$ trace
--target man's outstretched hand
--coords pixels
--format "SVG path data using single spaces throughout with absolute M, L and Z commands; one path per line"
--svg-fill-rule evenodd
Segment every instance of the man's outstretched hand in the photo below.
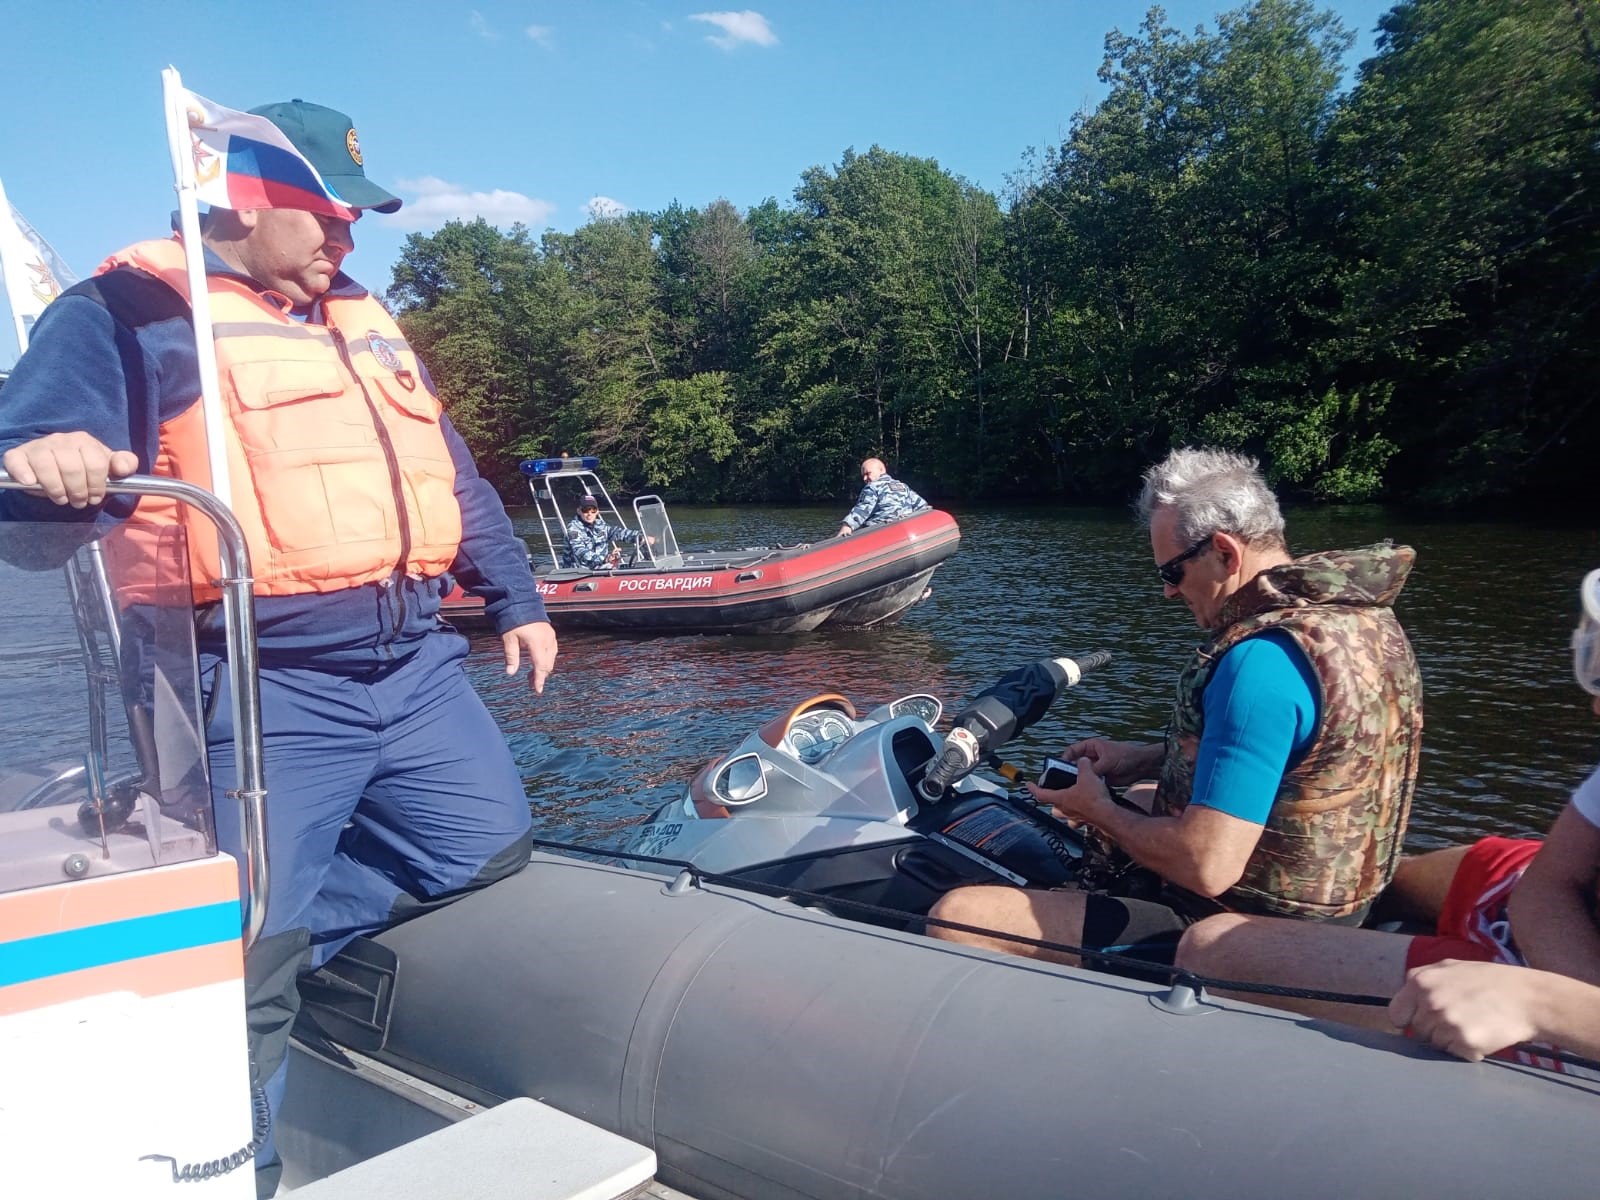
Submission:
M 547 679 L 553 671 L 558 651 L 557 638 L 552 625 L 546 620 L 522 625 L 504 633 L 502 637 L 507 675 L 514 676 L 520 668 L 524 652 L 531 668 L 531 683 L 535 693 L 542 693 Z

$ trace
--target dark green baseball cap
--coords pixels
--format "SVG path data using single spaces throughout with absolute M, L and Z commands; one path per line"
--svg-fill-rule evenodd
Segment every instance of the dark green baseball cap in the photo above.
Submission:
M 366 178 L 360 144 L 350 116 L 336 110 L 298 99 L 252 108 L 252 114 L 266 117 L 284 133 L 343 201 L 357 209 L 370 209 L 383 213 L 393 213 L 401 207 L 402 201 Z

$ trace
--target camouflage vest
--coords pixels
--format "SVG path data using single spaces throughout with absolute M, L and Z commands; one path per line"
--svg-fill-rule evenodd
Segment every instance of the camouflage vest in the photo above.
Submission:
M 1260 839 L 1239 882 L 1217 900 L 1229 909 L 1315 919 L 1342 918 L 1362 910 L 1390 880 L 1396 867 L 1414 793 L 1422 730 L 1422 687 L 1413 651 L 1391 608 L 1416 557 L 1411 547 L 1383 543 L 1366 548 L 1311 555 L 1262 572 L 1227 600 L 1218 631 L 1180 675 L 1154 809 L 1157 814 L 1178 814 L 1189 804 L 1204 721 L 1203 693 L 1217 664 L 1230 647 L 1253 635 L 1275 629 L 1291 636 L 1310 662 L 1321 690 L 1320 727 L 1301 761 L 1284 775 Z

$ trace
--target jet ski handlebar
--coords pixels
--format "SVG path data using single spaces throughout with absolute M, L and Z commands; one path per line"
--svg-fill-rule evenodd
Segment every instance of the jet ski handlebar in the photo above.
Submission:
M 1110 663 L 1111 653 L 1098 650 L 1080 658 L 1066 657 L 1043 659 L 1010 672 L 977 696 L 956 716 L 938 757 L 917 787 L 921 800 L 936 804 L 952 786 L 1007 741 L 1040 719 L 1062 693 L 1078 683 L 1084 674 Z

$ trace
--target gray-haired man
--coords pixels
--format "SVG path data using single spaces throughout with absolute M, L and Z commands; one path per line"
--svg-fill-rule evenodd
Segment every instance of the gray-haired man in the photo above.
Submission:
M 1255 912 L 1358 924 L 1395 868 L 1414 789 L 1422 721 L 1420 676 L 1410 646 L 1391 609 L 1415 558 L 1412 549 L 1388 544 L 1291 558 L 1278 505 L 1253 459 L 1221 451 L 1182 448 L 1146 472 L 1140 504 L 1165 597 L 1184 601 L 1207 636 L 1179 678 L 1165 741 L 1148 745 L 1093 738 L 1062 751 L 1080 768 L 1076 784 L 1060 791 L 1029 790 L 1063 817 L 1093 825 L 1144 868 L 1155 899 L 1135 899 L 1073 891 L 1038 892 L 995 886 L 962 888 L 943 896 L 929 915 L 959 923 L 1170 964 L 1185 926 L 1217 911 Z M 1074 957 L 956 931 L 929 928 L 935 936 L 1061 961 Z M 1106 788 L 1157 779 L 1148 813 L 1115 803 Z

